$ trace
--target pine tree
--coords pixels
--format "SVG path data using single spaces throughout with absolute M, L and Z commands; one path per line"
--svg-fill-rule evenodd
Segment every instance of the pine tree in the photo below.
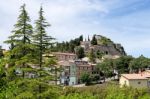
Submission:
M 45 61 L 43 57 L 44 54 L 46 54 L 46 51 L 51 48 L 49 47 L 53 44 L 52 41 L 55 38 L 51 38 L 53 37 L 47 35 L 46 28 L 51 25 L 47 22 L 46 21 L 46 20 L 43 15 L 44 12 L 42 7 L 41 6 L 39 13 L 39 19 L 35 21 L 36 27 L 35 26 L 35 31 L 33 37 L 33 41 L 36 47 L 37 47 L 36 51 L 37 49 L 38 62 L 40 63 L 38 63 L 40 68 L 38 74 L 38 81 L 42 83 L 47 81 L 50 80 L 50 75 L 48 75 L 48 73 L 44 71 L 42 67 L 45 65 L 46 67 L 46 64 L 44 64 L 44 60 Z M 43 93 L 42 88 L 43 85 L 41 84 L 39 84 L 39 94 L 42 94 Z M 39 96 L 39 99 L 43 98 L 40 96 Z
M 30 22 L 30 19 L 27 12 L 25 8 L 25 5 L 26 4 L 22 5 L 20 9 L 21 9 L 20 11 L 21 13 L 18 18 L 17 23 L 13 26 L 15 27 L 13 31 L 12 30 L 12 34 L 7 41 L 4 42 L 7 43 L 11 45 L 9 55 L 12 61 L 13 59 L 14 61 L 15 66 L 19 66 L 24 67 L 28 64 L 26 63 L 32 60 L 29 60 L 33 58 L 31 56 L 32 48 L 31 39 L 30 39 L 32 36 L 32 25 L 28 22 Z
M 8 61 L 13 61 L 15 63 L 13 64 L 9 64 L 9 66 L 11 67 L 7 68 L 6 77 L 8 80 L 7 82 L 9 87 L 4 91 L 8 98 L 18 99 L 25 98 L 40 99 L 46 99 L 50 97 L 52 98 L 56 92 L 52 92 L 56 89 L 55 86 L 51 86 L 48 82 L 52 79 L 49 72 L 40 67 L 40 69 L 38 68 L 32 68 L 33 64 L 39 62 L 39 58 L 37 58 L 37 54 L 38 55 L 43 58 L 41 62 L 46 60 L 47 59 L 44 60 L 42 54 L 45 53 L 48 48 L 50 44 L 49 42 L 51 39 L 51 37 L 47 36 L 45 31 L 45 27 L 49 25 L 45 25 L 45 20 L 42 15 L 43 11 L 41 7 L 40 14 L 40 19 L 36 21 L 36 31 L 34 35 L 32 33 L 32 27 L 29 23 L 30 19 L 25 9 L 25 5 L 22 6 L 21 7 L 21 13 L 18 19 L 17 24 L 15 24 L 15 30 L 11 33 L 13 33 L 6 42 L 7 43 L 11 45 L 10 47 L 10 51 L 8 52 L 8 56 L 3 59 L 7 60 L 8 59 L 9 60 L 2 66 L 4 66 L 10 62 Z M 21 73 L 23 77 L 22 79 L 19 74 L 18 76 L 16 72 L 18 68 L 15 67 L 20 65 Z M 52 61 L 47 64 L 49 65 L 55 64 Z M 57 76 L 54 78 L 57 79 Z M 28 74 L 27 75 L 27 76 L 24 75 Z
M 35 25 L 36 23 L 35 32 L 33 36 L 34 37 L 33 41 L 35 45 L 36 45 L 38 50 L 37 51 L 37 52 L 39 56 L 39 63 L 40 69 L 42 67 L 43 63 L 43 57 L 42 56 L 46 51 L 52 44 L 51 41 L 55 38 L 51 38 L 53 37 L 47 35 L 45 28 L 49 27 L 51 25 L 47 22 L 46 21 L 46 20 L 43 16 L 43 12 L 44 12 L 42 7 L 41 6 L 39 13 L 39 18 L 40 19 L 36 20 Z

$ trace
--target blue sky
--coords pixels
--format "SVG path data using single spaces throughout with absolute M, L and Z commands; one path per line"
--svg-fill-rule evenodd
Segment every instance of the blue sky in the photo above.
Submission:
M 136 57 L 142 54 L 148 57 L 150 57 L 150 21 L 150 0 L 2 0 L 0 4 L 0 16 L 1 20 L 0 25 L 0 45 L 3 45 L 4 48 L 8 48 L 8 45 L 4 44 L 3 43 L 11 33 L 12 29 L 13 31 L 13 26 L 16 22 L 17 18 L 19 14 L 19 10 L 20 6 L 24 3 L 26 3 L 26 8 L 31 19 L 31 23 L 32 23 L 34 27 L 34 20 L 36 20 L 38 16 L 37 12 L 39 11 L 39 8 L 42 3 L 45 12 L 45 16 L 47 20 L 52 26 L 48 29 L 47 30 L 48 34 L 53 36 L 54 37 L 59 41 L 67 40 L 67 41 L 76 37 L 77 37 L 82 34 L 84 37 L 88 37 L 89 34 L 92 37 L 93 34 L 97 34 L 106 36 L 112 39 L 114 42 L 121 43 L 124 47 L 127 53 Z

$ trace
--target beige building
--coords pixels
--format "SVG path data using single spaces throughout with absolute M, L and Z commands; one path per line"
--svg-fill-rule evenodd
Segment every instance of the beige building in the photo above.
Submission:
M 130 86 L 134 88 L 150 88 L 150 73 L 145 72 L 147 73 L 143 72 L 139 74 L 123 74 L 121 75 L 119 83 L 121 87 L 126 86 Z
M 55 55 L 59 62 L 60 61 L 64 61 L 75 60 L 77 58 L 76 54 L 72 53 L 65 53 L 57 52 L 52 53 Z

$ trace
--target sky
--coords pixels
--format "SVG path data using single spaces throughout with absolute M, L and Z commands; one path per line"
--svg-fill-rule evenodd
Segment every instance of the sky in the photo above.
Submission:
M 89 36 L 91 37 L 95 34 L 105 36 L 109 38 L 113 41 L 122 45 L 129 56 L 130 55 L 137 57 L 141 55 L 141 54 L 147 57 L 150 57 L 150 0 L 1 0 L 0 5 L 0 44 L 4 48 L 8 49 L 8 45 L 4 44 L 3 41 L 5 41 L 11 33 L 14 28 L 13 26 L 16 22 L 19 14 L 20 9 L 19 9 L 21 5 L 26 4 L 26 9 L 31 19 L 31 24 L 35 27 L 34 23 L 38 16 L 38 12 L 41 5 L 42 5 L 45 12 L 44 15 L 47 20 L 51 25 L 47 30 L 48 34 L 56 38 L 57 41 L 69 41 L 69 40 L 82 35 L 86 38 Z

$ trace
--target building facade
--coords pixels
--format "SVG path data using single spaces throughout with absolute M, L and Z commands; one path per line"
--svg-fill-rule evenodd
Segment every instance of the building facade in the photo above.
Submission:
M 75 60 L 71 61 L 65 61 L 59 62 L 59 64 L 63 69 L 63 71 L 60 78 L 61 78 L 61 83 L 65 85 L 75 85 L 81 83 L 81 78 L 82 74 L 86 72 L 87 73 L 92 74 L 94 70 L 95 64 L 90 64 L 89 62 L 80 60 Z
M 58 60 L 58 61 L 62 61 L 75 60 L 77 58 L 76 54 L 72 53 L 65 53 L 57 52 L 52 53 L 55 55 Z
M 121 75 L 119 83 L 121 87 L 125 86 L 129 86 L 135 88 L 150 88 L 150 74 L 147 74 L 141 73 L 139 74 L 123 74 Z

